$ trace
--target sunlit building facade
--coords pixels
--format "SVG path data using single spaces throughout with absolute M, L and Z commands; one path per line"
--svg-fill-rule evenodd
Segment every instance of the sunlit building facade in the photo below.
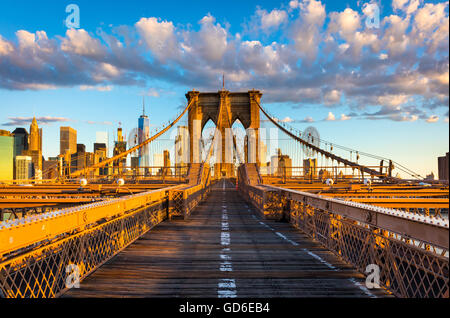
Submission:
M 181 175 L 187 173 L 187 165 L 189 162 L 189 132 L 187 126 L 177 126 L 177 134 L 175 138 L 175 171 L 176 175 Z
M 0 155 L 1 153 L 0 160 L 0 181 L 5 180 L 13 180 L 14 164 L 14 138 L 9 131 L 0 130 Z
M 26 129 L 24 128 L 17 128 L 13 131 L 12 135 L 14 136 L 14 155 L 16 156 L 20 156 L 24 154 L 24 151 L 28 150 L 28 143 L 29 135 Z
M 28 156 L 16 156 L 15 159 L 15 179 L 18 180 L 27 180 L 32 178 L 33 176 L 33 166 L 32 157 Z
M 60 127 L 60 154 L 63 155 L 69 154 L 73 154 L 77 152 L 77 131 L 74 129 L 70 127 Z
M 145 114 L 145 108 L 143 108 L 143 113 L 139 118 L 138 123 L 139 133 L 138 140 L 139 144 L 140 144 L 150 137 L 149 120 L 149 119 Z M 140 148 L 138 158 L 139 156 L 139 167 L 149 167 L 150 165 L 149 149 L 148 145 L 145 146 Z M 140 172 L 147 175 L 148 170 L 149 169 L 144 169 Z

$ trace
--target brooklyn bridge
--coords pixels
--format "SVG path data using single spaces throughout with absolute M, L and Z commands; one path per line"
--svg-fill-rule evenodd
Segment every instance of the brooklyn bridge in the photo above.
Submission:
M 440 298 L 449 296 L 449 188 L 448 181 L 427 181 L 394 160 L 352 149 L 324 140 L 313 127 L 300 131 L 271 115 L 261 102 L 262 95 L 259 91 L 233 92 L 223 89 L 217 92 L 188 91 L 186 105 L 177 116 L 152 134 L 137 132 L 135 142 L 112 158 L 78 169 L 60 162 L 53 167 L 55 178 L 47 180 L 16 180 L 0 185 L 0 296 L 5 298 L 90 297 L 215 297 L 219 298 L 252 297 L 375 297 Z M 128 165 L 136 156 L 151 155 L 164 149 L 164 163 L 159 166 Z M 268 149 L 275 150 L 276 154 L 267 160 Z M 169 159 L 170 153 L 176 160 L 173 166 Z

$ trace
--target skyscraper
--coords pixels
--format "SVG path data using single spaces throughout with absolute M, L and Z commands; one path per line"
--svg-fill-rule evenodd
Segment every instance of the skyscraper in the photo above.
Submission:
M 445 156 L 439 157 L 438 158 L 438 172 L 439 180 L 449 180 L 449 153 L 447 152 Z
M 122 128 L 118 128 L 117 133 L 117 141 L 115 142 L 115 146 L 113 152 L 113 156 L 119 155 L 120 154 L 126 151 L 126 148 L 127 144 L 124 140 L 122 132 Z M 115 169 L 115 171 L 117 167 L 117 171 L 121 173 L 125 171 L 126 163 L 126 157 L 122 158 L 122 159 L 115 161 L 113 165 Z
M 42 170 L 42 129 L 39 129 L 36 118 L 34 117 L 30 126 L 30 130 L 28 147 L 28 151 L 24 152 L 25 155 L 31 156 L 35 173 L 39 174 Z
M 47 161 L 46 159 L 43 163 L 43 179 L 47 180 L 52 179 L 56 179 L 58 176 L 58 158 L 53 157 L 49 157 Z
M 168 175 L 172 175 L 172 169 L 169 167 L 171 167 L 170 156 L 170 152 L 168 150 L 164 150 L 163 154 L 164 166 L 163 174 Z
M 94 164 L 96 164 L 102 162 L 107 159 L 107 151 L 106 144 L 104 143 L 94 143 Z M 103 176 L 108 174 L 108 165 L 97 170 L 96 169 L 95 175 L 99 176 L 99 175 Z
M 164 165 L 164 154 L 160 153 L 154 153 L 153 156 L 153 164 L 154 168 L 152 168 L 152 174 L 156 175 L 162 171 L 162 169 L 161 169 Z
M 0 160 L 0 180 L 13 180 L 14 160 L 14 138 L 9 131 L 0 130 L 0 155 L 1 153 Z
M 105 144 L 106 146 L 106 157 L 108 157 L 110 156 L 109 147 L 109 135 L 107 131 L 97 131 L 96 134 L 96 139 L 95 143 L 100 144 Z
M 76 149 L 77 149 L 76 153 L 71 154 L 71 172 L 75 172 L 75 171 L 84 169 L 86 166 L 86 148 L 84 144 L 77 144 Z
M 24 151 L 28 150 L 28 143 L 29 135 L 25 128 L 17 128 L 13 131 L 14 141 L 14 154 L 15 156 L 19 156 L 23 155 Z
M 41 139 L 40 132 L 37 122 L 36 118 L 34 116 L 32 122 L 30 126 L 29 145 L 29 149 L 32 150 L 40 150 L 41 141 L 39 140 Z
M 27 180 L 33 177 L 33 168 L 32 157 L 28 156 L 16 156 L 15 161 L 15 179 L 18 180 Z
M 77 152 L 77 131 L 74 129 L 70 127 L 60 127 L 60 153 L 61 155 L 72 154 Z
M 143 112 L 138 121 L 139 134 L 138 139 L 139 144 L 143 143 L 144 141 L 150 137 L 149 123 L 149 119 L 145 114 L 145 102 L 143 98 Z M 149 150 L 148 145 L 145 146 L 139 149 L 139 167 L 146 167 L 150 166 L 149 154 Z M 144 169 L 146 170 L 144 170 L 140 172 L 147 175 L 148 169 Z
M 177 133 L 175 140 L 175 174 L 180 175 L 187 173 L 187 165 L 189 162 L 189 131 L 187 126 L 178 126 Z
M 266 174 L 270 172 L 268 172 L 267 161 L 267 145 L 262 141 L 264 140 L 260 139 L 259 147 L 259 152 L 260 160 L 259 158 L 260 166 L 260 173 L 262 174 Z

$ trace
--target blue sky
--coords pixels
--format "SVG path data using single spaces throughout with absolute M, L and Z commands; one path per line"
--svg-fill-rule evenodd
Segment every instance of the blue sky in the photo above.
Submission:
M 184 94 L 191 89 L 214 91 L 220 89 L 222 72 L 226 74 L 227 88 L 231 90 L 261 89 L 264 94 L 262 102 L 275 116 L 301 130 L 313 124 L 324 139 L 363 151 L 391 158 L 424 175 L 432 171 L 437 175 L 437 157 L 448 151 L 448 41 L 448 2 L 415 0 L 373 1 L 188 1 L 172 2 L 158 1 L 15 1 L 3 0 L 0 4 L 0 129 L 12 130 L 20 125 L 28 128 L 31 116 L 41 117 L 40 125 L 44 128 L 44 157 L 53 156 L 59 152 L 59 126 L 68 125 L 78 130 L 78 142 L 86 144 L 88 151 L 92 151 L 96 131 L 109 131 L 112 137 L 120 121 L 126 133 L 136 127 L 144 94 L 151 123 L 156 126 L 170 119 L 185 102 Z M 68 30 L 64 23 L 67 16 L 65 9 L 72 2 L 80 7 L 80 28 Z M 365 22 L 373 7 L 379 9 L 380 25 L 370 29 Z

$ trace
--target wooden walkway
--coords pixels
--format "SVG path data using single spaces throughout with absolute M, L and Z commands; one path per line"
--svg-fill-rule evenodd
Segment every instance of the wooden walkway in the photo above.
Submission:
M 263 298 L 272 297 L 381 297 L 386 296 L 382 290 L 366 290 L 364 277 L 331 253 L 287 223 L 263 220 L 239 196 L 233 184 L 222 181 L 215 185 L 208 199 L 197 207 L 188 221 L 164 221 L 81 282 L 80 288 L 68 291 L 63 297 L 250 297 Z

